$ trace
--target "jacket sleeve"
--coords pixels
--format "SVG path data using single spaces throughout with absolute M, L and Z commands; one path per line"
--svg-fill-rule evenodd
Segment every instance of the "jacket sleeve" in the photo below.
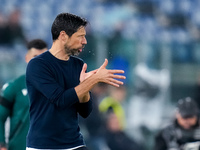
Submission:
M 91 97 L 89 101 L 85 103 L 78 103 L 77 110 L 80 115 L 84 118 L 87 118 L 91 112 L 92 110 L 92 98 L 90 93 L 90 97 Z

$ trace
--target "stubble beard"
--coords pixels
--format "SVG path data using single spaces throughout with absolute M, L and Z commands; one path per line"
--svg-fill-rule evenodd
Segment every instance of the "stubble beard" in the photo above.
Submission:
M 66 44 L 64 48 L 65 48 L 65 52 L 68 56 L 72 56 L 70 55 L 75 56 L 73 55 L 77 56 L 80 52 L 79 51 L 79 49 L 70 49 Z

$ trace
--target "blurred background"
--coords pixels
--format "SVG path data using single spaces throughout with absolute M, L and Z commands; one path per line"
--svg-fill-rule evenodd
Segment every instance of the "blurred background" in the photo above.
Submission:
M 69 12 L 86 18 L 90 23 L 88 27 L 86 36 L 88 43 L 80 56 L 88 65 L 88 71 L 92 70 L 100 66 L 103 62 L 107 57 L 110 65 L 106 68 L 124 69 L 127 78 L 125 81 L 126 95 L 122 104 L 125 113 L 126 123 L 125 131 L 129 137 L 142 144 L 147 150 L 152 149 L 154 141 L 154 136 L 163 125 L 173 118 L 175 103 L 181 98 L 188 96 L 193 97 L 199 104 L 200 92 L 200 11 L 200 0 L 100 0 L 47 0 L 43 1 L 39 0 L 0 0 L 0 87 L 6 82 L 24 73 L 26 65 L 24 58 L 26 50 L 26 42 L 36 38 L 40 38 L 47 42 L 50 49 L 52 43 L 51 32 L 51 25 L 56 16 L 62 12 Z M 100 97 L 105 97 L 110 94 L 106 91 Z M 83 133 L 87 137 L 87 132 L 83 128 Z

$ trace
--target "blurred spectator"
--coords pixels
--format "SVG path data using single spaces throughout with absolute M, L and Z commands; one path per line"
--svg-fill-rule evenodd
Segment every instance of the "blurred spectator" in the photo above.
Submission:
M 167 150 L 171 149 L 176 150 L 182 150 L 182 148 L 185 150 L 184 147 L 190 148 L 193 149 L 199 149 L 199 143 L 194 143 L 196 142 L 200 142 L 200 137 L 199 118 L 199 114 L 198 116 L 199 111 L 198 107 L 195 101 L 190 98 L 191 97 L 187 97 L 179 100 L 177 104 L 176 117 L 174 121 L 169 125 L 160 131 L 156 137 L 155 138 L 155 149 L 153 150 Z
M 26 84 L 25 79 L 25 75 L 21 75 L 21 76 L 5 84 L 4 84 L 0 98 L 0 150 L 25 150 L 26 148 L 26 137 L 29 127 L 29 100 L 28 98 Z M 38 56 L 39 55 L 47 50 L 47 44 L 43 41 L 39 39 L 37 39 L 29 42 L 27 46 L 28 50 L 25 59 L 27 63 L 34 57 Z M 9 116 L 10 120 L 9 127 L 10 127 L 9 131 L 8 140 L 5 136 L 5 126 L 6 120 Z
M 8 21 L 9 33 L 8 33 L 10 37 L 10 43 L 13 44 L 17 43 L 21 43 L 25 44 L 26 43 L 26 39 L 24 33 L 23 34 L 23 29 L 20 22 L 21 14 L 20 10 L 19 9 L 15 9 L 14 11 L 13 9 L 13 13 L 12 11 L 8 19 Z
M 103 99 L 99 105 L 99 109 L 102 113 L 106 114 L 106 112 L 110 109 L 114 110 L 113 111 L 116 115 L 120 122 L 120 128 L 123 129 L 125 128 L 126 121 L 125 117 L 125 113 L 124 109 L 122 105 L 122 102 L 125 100 L 127 92 L 126 91 L 126 87 L 124 86 L 117 87 L 119 88 L 109 86 L 109 95 Z
M 23 29 L 20 22 L 21 17 L 20 10 L 16 9 L 11 12 L 11 13 L 6 20 L 5 17 L 3 14 L 0 14 L 0 44 L 6 46 L 12 46 L 16 44 L 26 44 L 26 38 L 23 32 Z
M 113 112 L 112 109 L 108 110 L 106 118 L 106 132 L 105 137 L 107 144 L 110 149 L 111 150 L 143 150 L 142 146 L 141 146 L 132 139 L 125 134 L 125 132 L 123 132 L 121 128 L 121 124 L 118 118 L 114 112 Z
M 98 53 L 96 52 L 97 50 L 97 39 L 91 29 L 91 26 L 88 26 L 86 29 L 87 35 L 86 33 L 87 45 L 86 44 L 82 52 L 82 53 L 79 54 L 79 57 L 83 59 L 87 64 L 90 64 L 90 66 L 88 66 L 87 70 L 94 70 L 96 68 L 97 64 L 95 62 L 97 58 L 98 54 L 97 56 Z
M 119 22 L 112 28 L 114 29 L 112 33 L 109 36 L 107 40 L 108 52 L 108 58 L 112 59 L 112 58 L 116 56 L 120 57 L 119 56 L 125 59 L 134 59 L 134 52 L 135 44 L 132 38 L 131 40 L 126 34 L 123 34 L 123 32 L 125 29 L 125 24 L 120 22 Z
M 126 79 L 127 80 L 123 81 L 126 85 L 130 84 L 130 79 L 131 81 L 132 77 L 129 78 L 130 68 L 130 63 L 134 64 L 136 59 L 135 58 L 135 44 L 134 40 L 126 36 L 126 34 L 123 34 L 124 29 L 125 27 L 125 23 L 119 22 L 112 28 L 114 29 L 107 39 L 107 49 L 108 47 L 107 55 L 108 57 L 111 61 L 110 68 L 114 67 L 117 69 L 121 69 L 125 71 Z
M 5 45 L 10 43 L 9 39 L 9 35 L 8 32 L 9 34 L 9 29 L 4 15 L 0 12 L 0 45 Z

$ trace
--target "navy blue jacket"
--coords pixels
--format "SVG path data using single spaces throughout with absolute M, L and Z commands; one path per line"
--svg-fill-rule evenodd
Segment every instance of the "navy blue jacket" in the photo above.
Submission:
M 71 56 L 69 60 L 67 61 L 60 60 L 55 57 L 48 51 L 32 59 L 29 63 L 27 67 L 26 74 L 26 82 L 30 100 L 30 128 L 27 137 L 27 147 L 42 149 L 63 149 L 72 148 L 77 146 L 84 145 L 83 137 L 81 135 L 78 123 L 78 112 L 83 118 L 87 117 L 90 113 L 92 109 L 92 105 L 91 100 L 86 103 L 80 103 L 74 88 L 76 86 L 79 84 L 79 79 L 83 64 L 83 61 L 77 57 Z

